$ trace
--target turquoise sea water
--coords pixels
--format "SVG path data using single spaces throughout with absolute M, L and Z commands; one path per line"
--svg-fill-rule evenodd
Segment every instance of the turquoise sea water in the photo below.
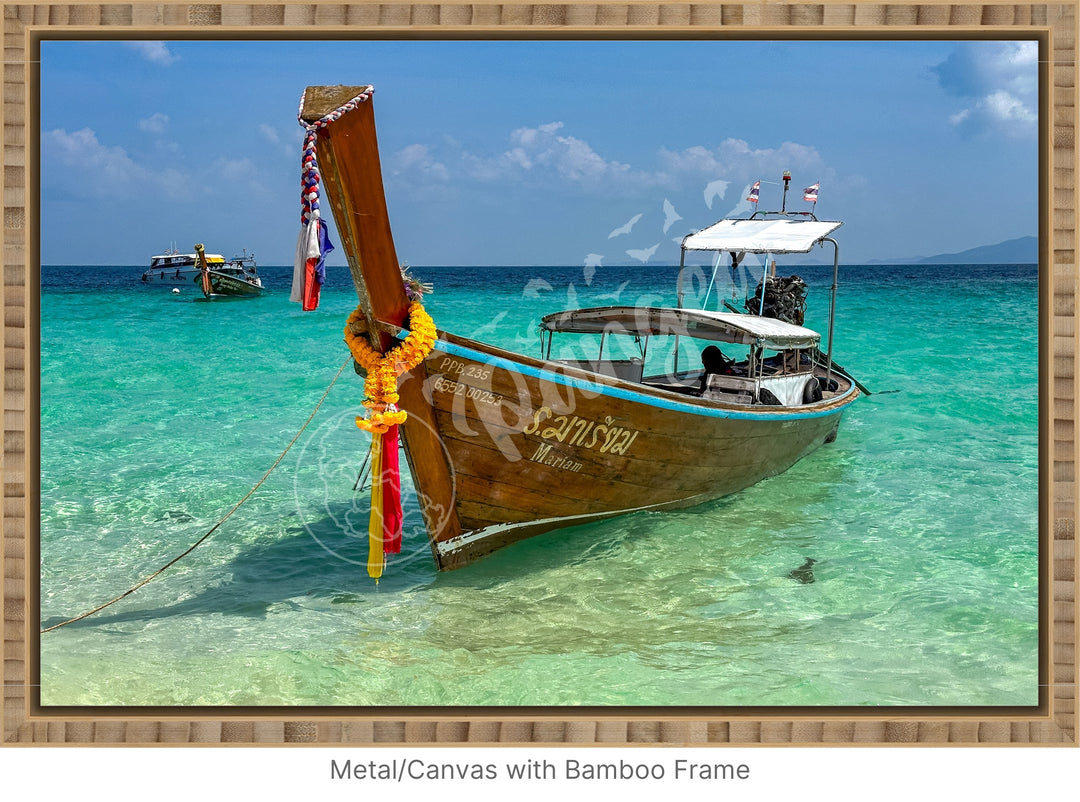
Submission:
M 1035 266 L 847 266 L 842 269 L 834 356 L 874 392 L 846 413 L 838 438 L 783 474 L 721 501 L 679 513 L 642 513 L 531 539 L 457 572 L 436 574 L 407 478 L 404 550 L 377 586 L 366 575 L 365 496 L 352 490 L 369 441 L 352 423 L 362 397 L 362 381 L 347 368 L 308 429 L 262 487 L 199 548 L 145 587 L 91 618 L 40 637 L 42 701 L 46 705 L 680 705 L 1031 705 L 1037 703 L 1038 296 Z M 296 434 L 348 355 L 340 331 L 356 300 L 347 269 L 332 267 L 319 310 L 306 314 L 287 301 L 289 268 L 260 268 L 271 291 L 261 299 L 213 303 L 140 285 L 140 267 L 74 268 L 43 267 L 41 298 L 41 616 L 46 627 L 117 596 L 189 547 L 248 492 Z M 674 301 L 676 267 L 629 268 L 413 268 L 436 288 L 426 305 L 440 327 L 537 355 L 537 318 L 576 305 Z M 798 267 L 811 287 L 807 324 L 822 331 L 832 268 Z M 810 585 L 787 577 L 809 557 L 817 560 Z

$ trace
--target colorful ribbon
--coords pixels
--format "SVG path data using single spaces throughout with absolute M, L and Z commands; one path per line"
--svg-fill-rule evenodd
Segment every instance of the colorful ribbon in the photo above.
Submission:
M 321 287 L 325 281 L 325 258 L 333 248 L 328 236 L 326 223 L 320 218 L 319 203 L 321 178 L 316 151 L 317 131 L 369 99 L 375 90 L 369 85 L 358 95 L 315 122 L 309 123 L 303 119 L 303 113 L 305 96 L 301 96 L 297 119 L 305 131 L 302 159 L 301 186 L 301 231 L 298 237 L 290 301 L 301 303 L 303 311 L 312 311 L 318 307 Z
M 319 217 L 319 191 L 321 179 L 316 152 L 317 129 L 325 127 L 372 97 L 375 87 L 367 86 L 360 94 L 316 121 L 309 123 L 303 119 L 303 114 L 305 95 L 301 96 L 298 114 L 298 121 L 305 131 L 302 162 L 301 223 L 306 224 L 311 217 Z
M 371 456 L 372 484 L 368 534 L 369 545 L 368 568 L 369 576 L 377 580 L 383 575 L 386 554 L 396 554 L 401 552 L 403 515 L 401 501 L 399 463 L 399 426 L 393 425 L 384 433 L 372 433 Z
M 372 487 L 371 496 L 371 506 L 369 522 L 369 539 L 368 574 L 377 581 L 382 575 L 385 563 L 384 538 L 384 514 L 382 502 L 383 478 L 382 464 L 383 444 L 382 434 L 376 433 L 372 435 L 371 454 Z

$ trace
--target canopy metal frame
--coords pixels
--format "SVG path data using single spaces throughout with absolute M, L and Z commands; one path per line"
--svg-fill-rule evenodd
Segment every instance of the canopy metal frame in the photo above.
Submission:
M 685 237 L 681 243 L 680 264 L 677 293 L 677 304 L 680 309 L 685 305 L 682 281 L 687 250 L 713 251 L 719 254 L 726 252 L 731 255 L 733 273 L 747 253 L 765 254 L 765 262 L 762 282 L 764 294 L 765 276 L 768 272 L 768 256 L 774 253 L 808 253 L 816 246 L 831 243 L 834 249 L 833 278 L 830 294 L 828 333 L 828 346 L 826 354 L 826 387 L 832 381 L 832 353 L 839 269 L 839 243 L 830 234 L 843 223 L 828 221 L 821 221 L 811 212 L 782 211 L 756 212 L 749 218 L 726 219 Z M 832 228 L 815 238 L 804 248 L 785 248 L 782 243 L 775 243 L 775 247 L 768 247 L 759 242 L 748 241 L 744 242 L 735 241 L 731 244 L 720 248 L 688 248 L 687 243 L 694 237 L 715 227 L 729 222 L 734 229 L 739 223 L 766 220 L 775 217 L 778 222 L 787 220 L 796 225 L 801 222 L 828 223 Z M 721 261 L 717 257 L 713 267 L 713 279 Z M 764 303 L 758 308 L 763 309 Z M 678 352 L 676 347 L 676 361 Z M 799 220 L 791 218 L 804 218 Z

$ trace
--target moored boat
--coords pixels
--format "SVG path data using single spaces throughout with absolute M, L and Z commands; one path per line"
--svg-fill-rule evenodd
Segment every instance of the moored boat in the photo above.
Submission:
M 543 353 L 532 357 L 442 330 L 425 335 L 429 321 L 399 268 L 384 197 L 370 87 L 308 87 L 299 117 L 309 132 L 308 152 L 317 150 L 322 174 L 307 185 L 326 189 L 358 293 L 359 307 L 348 323 L 346 340 L 369 373 L 366 404 L 375 415 L 357 422 L 375 433 L 371 540 L 377 550 L 393 539 L 383 511 L 386 472 L 379 460 L 382 431 L 394 439 L 398 422 L 437 568 L 455 569 L 516 541 L 543 532 L 638 511 L 684 508 L 728 495 L 784 470 L 836 435 L 842 414 L 860 394 L 855 382 L 832 362 L 832 308 L 828 352 L 820 352 L 820 334 L 793 322 L 755 315 L 684 308 L 680 307 L 607 307 L 557 312 L 542 318 Z M 831 235 L 841 224 L 781 211 L 778 219 L 725 220 L 683 240 L 683 250 L 713 250 L 737 263 L 748 253 L 801 253 L 828 242 L 834 246 L 834 277 L 839 249 Z M 554 348 L 555 336 L 600 339 L 596 354 L 583 357 L 581 346 Z M 671 342 L 673 357 L 658 368 L 657 351 L 660 340 Z M 380 575 L 382 551 L 369 561 L 369 574 Z
M 250 254 L 244 249 L 242 253 L 227 260 L 222 254 L 205 253 L 206 268 L 211 272 L 211 294 L 259 295 L 263 288 L 258 272 L 254 254 Z M 142 273 L 141 280 L 145 285 L 169 288 L 189 287 L 193 281 L 201 286 L 202 270 L 199 252 L 181 253 L 174 247 L 151 257 L 151 265 Z M 220 291 L 213 289 L 216 284 Z
M 199 273 L 198 258 L 196 253 L 181 253 L 173 246 L 160 254 L 152 256 L 149 268 L 144 271 L 141 277 L 143 283 L 156 286 L 171 287 L 188 286 Z M 206 254 L 206 262 L 214 269 L 225 266 L 226 259 L 221 254 Z
M 255 297 L 262 294 L 263 285 L 258 273 L 253 255 L 248 255 L 245 250 L 244 255 L 227 262 L 219 262 L 213 259 L 213 255 L 206 254 L 202 244 L 195 244 L 196 261 L 194 281 L 208 300 L 217 297 Z

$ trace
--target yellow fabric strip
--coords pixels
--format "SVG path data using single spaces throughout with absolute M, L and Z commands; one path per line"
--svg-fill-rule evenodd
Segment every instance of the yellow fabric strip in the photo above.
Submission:
M 373 432 L 371 450 L 371 479 L 372 483 L 371 500 L 371 509 L 369 523 L 369 545 L 368 568 L 369 576 L 377 580 L 382 576 L 384 565 L 382 477 L 382 461 L 383 439 L 382 434 Z

